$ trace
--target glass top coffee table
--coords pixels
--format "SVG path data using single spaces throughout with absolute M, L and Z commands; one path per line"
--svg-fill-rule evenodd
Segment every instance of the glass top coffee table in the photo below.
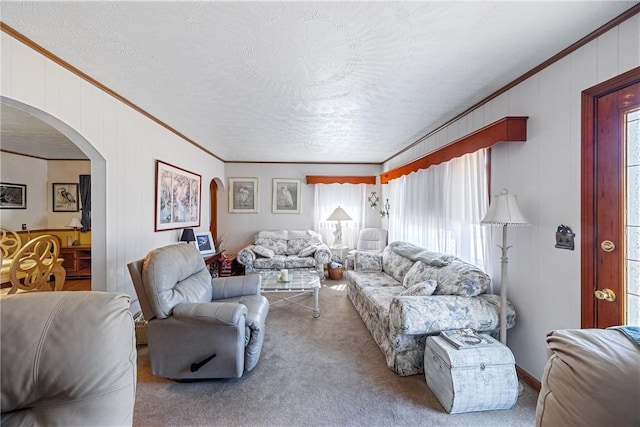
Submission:
M 280 275 L 280 271 L 272 271 L 268 272 L 260 273 L 262 278 L 261 283 L 261 292 L 270 299 L 270 304 L 274 305 L 285 301 L 313 310 L 313 317 L 316 318 L 320 317 L 319 301 L 320 279 L 316 272 L 300 271 L 290 271 L 289 274 L 290 281 L 284 282 L 279 280 Z M 314 306 L 310 307 L 295 300 L 299 297 L 308 293 L 313 293 Z M 277 293 L 286 293 L 287 297 L 276 297 Z M 272 297 L 277 299 L 272 301 Z

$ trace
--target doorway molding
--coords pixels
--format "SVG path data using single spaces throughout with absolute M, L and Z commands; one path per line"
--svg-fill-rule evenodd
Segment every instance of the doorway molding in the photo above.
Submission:
M 4 96 L 0 96 L 0 102 L 11 106 L 35 117 L 50 125 L 68 138 L 88 157 L 91 162 L 92 188 L 92 213 L 92 273 L 91 288 L 95 291 L 111 291 L 116 289 L 107 289 L 106 246 L 106 160 L 91 143 L 73 128 L 49 113 L 14 99 Z
M 597 178 L 595 149 L 597 145 L 596 128 L 596 101 L 601 97 L 617 91 L 640 81 L 640 66 L 626 72 L 587 89 L 582 92 L 581 133 L 581 229 L 582 236 L 581 243 L 581 328 L 596 328 L 596 300 L 594 294 L 594 283 L 596 279 L 596 270 L 597 266 L 595 261 L 597 253 L 596 230 L 596 220 Z

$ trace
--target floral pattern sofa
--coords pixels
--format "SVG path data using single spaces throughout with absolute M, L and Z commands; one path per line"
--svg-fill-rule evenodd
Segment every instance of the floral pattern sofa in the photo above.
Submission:
M 285 269 L 290 271 L 305 270 L 315 272 L 324 280 L 324 265 L 330 262 L 331 252 L 328 246 L 323 242 L 320 234 L 311 230 L 276 230 L 258 232 L 254 238 L 253 244 L 242 249 L 237 256 L 237 261 L 244 266 L 246 273 L 257 273 Z
M 488 293 L 490 289 L 490 277 L 478 268 L 453 256 L 432 252 L 405 242 L 392 242 L 379 254 L 355 251 L 353 268 L 346 272 L 348 283 L 347 290 L 348 296 L 386 358 L 388 367 L 399 375 L 406 376 L 424 372 L 424 353 L 426 337 L 450 329 L 470 328 L 482 332 L 495 332 L 499 328 L 500 310 L 500 296 Z M 516 314 L 510 303 L 507 308 L 507 328 L 514 326 Z

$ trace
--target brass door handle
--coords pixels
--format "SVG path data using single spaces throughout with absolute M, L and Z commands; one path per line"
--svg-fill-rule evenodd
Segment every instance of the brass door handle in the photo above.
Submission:
M 615 301 L 616 297 L 616 295 L 614 291 L 608 288 L 606 288 L 602 290 L 595 290 L 595 295 L 597 299 L 606 301 L 611 302 Z
M 614 243 L 612 241 L 608 240 L 605 240 L 601 242 L 601 247 L 603 251 L 608 252 L 612 252 L 615 248 L 616 247 Z

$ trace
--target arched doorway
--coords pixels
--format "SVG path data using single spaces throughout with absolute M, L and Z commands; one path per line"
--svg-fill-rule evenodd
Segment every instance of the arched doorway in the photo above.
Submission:
M 50 114 L 24 103 L 4 96 L 0 96 L 1 102 L 23 111 L 41 120 L 54 128 L 64 135 L 87 155 L 91 162 L 92 190 L 92 267 L 92 290 L 101 291 L 107 291 L 106 247 L 106 162 L 103 156 L 96 150 L 94 146 L 73 128 Z
M 209 187 L 210 197 L 210 222 L 209 229 L 216 244 L 216 248 L 219 249 L 217 244 L 219 241 L 218 230 L 219 232 L 218 217 L 217 213 L 218 209 L 218 192 L 224 189 L 224 186 L 222 182 L 219 178 L 215 178 L 211 180 Z

